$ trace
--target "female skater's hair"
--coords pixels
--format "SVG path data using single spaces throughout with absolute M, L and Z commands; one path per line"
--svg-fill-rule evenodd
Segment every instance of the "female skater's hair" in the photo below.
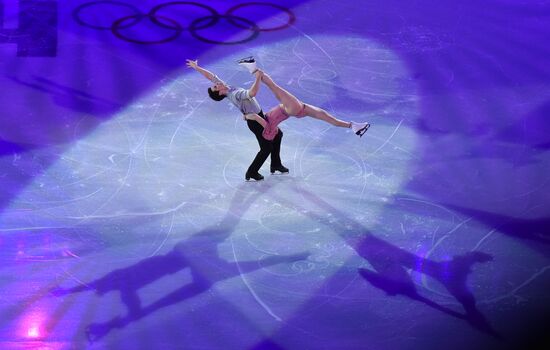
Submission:
M 220 101 L 224 99 L 227 96 L 223 95 L 220 95 L 218 91 L 214 91 L 210 88 L 208 88 L 208 93 L 210 97 L 211 98 L 216 101 Z

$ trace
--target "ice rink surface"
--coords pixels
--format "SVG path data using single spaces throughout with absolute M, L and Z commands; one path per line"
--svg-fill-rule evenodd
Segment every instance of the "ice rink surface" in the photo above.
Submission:
M 550 45 L 550 1 L 458 1 L 352 1 L 300 0 L 256 3 L 217 1 L 200 3 L 145 1 L 53 1 L 21 0 L 0 3 L 0 187 L 0 348 L 5 349 L 475 349 L 548 349 L 550 313 Z M 266 180 L 245 182 L 244 173 L 260 148 L 239 111 L 226 101 L 213 102 L 205 92 L 211 83 L 184 65 L 189 57 L 233 86 L 250 87 L 254 78 L 235 63 L 249 54 L 280 85 L 308 104 L 316 105 L 343 120 L 368 121 L 372 126 L 363 137 L 311 118 L 291 118 L 279 125 L 284 134 L 280 157 L 291 173 L 270 175 L 268 159 L 260 171 Z M 264 85 L 257 97 L 265 113 L 278 102 Z

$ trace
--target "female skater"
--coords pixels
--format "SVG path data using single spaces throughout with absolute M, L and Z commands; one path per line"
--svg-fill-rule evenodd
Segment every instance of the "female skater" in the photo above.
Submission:
M 238 61 L 240 65 L 245 67 L 253 74 L 260 74 L 262 82 L 271 90 L 280 103 L 279 105 L 271 109 L 266 115 L 267 120 L 254 113 L 245 114 L 244 118 L 248 120 L 255 120 L 264 127 L 262 135 L 266 140 L 271 140 L 278 134 L 278 124 L 291 116 L 299 118 L 307 116 L 321 120 L 338 127 L 351 128 L 355 134 L 361 137 L 370 127 L 369 123 L 346 122 L 336 118 L 321 108 L 308 104 L 303 103 L 287 91 L 279 86 L 272 80 L 270 76 L 257 68 L 254 58 L 250 57 Z

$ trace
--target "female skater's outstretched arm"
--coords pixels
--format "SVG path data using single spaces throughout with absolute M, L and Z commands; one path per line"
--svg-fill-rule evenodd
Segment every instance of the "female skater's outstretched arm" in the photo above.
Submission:
M 255 97 L 257 94 L 259 90 L 261 85 L 261 81 L 263 76 L 263 72 L 259 71 L 258 71 L 254 73 L 255 77 L 255 79 L 251 87 L 248 91 L 248 94 L 250 98 Z
M 195 70 L 213 83 L 213 86 L 209 90 L 209 95 L 214 99 L 219 101 L 223 99 L 222 96 L 226 96 L 230 90 L 230 86 L 223 81 L 215 74 L 203 68 L 198 65 L 198 60 L 193 60 L 187 59 L 186 62 L 187 67 Z M 255 72 L 255 80 L 252 85 L 248 90 L 242 89 L 245 94 L 243 94 L 239 91 L 237 94 L 239 99 L 243 98 L 250 99 L 254 98 L 257 94 L 261 85 L 261 78 L 263 74 L 262 72 Z
M 205 77 L 206 78 L 211 81 L 215 80 L 216 75 L 209 71 L 203 68 L 198 65 L 198 60 L 193 60 L 187 59 L 186 62 L 187 67 L 195 70 Z

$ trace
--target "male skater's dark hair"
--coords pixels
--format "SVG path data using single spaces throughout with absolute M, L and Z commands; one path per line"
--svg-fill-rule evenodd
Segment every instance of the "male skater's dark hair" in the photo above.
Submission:
M 218 91 L 214 91 L 210 88 L 208 88 L 208 93 L 211 99 L 216 100 L 214 101 L 219 101 L 223 100 L 226 96 L 224 95 L 220 95 Z

